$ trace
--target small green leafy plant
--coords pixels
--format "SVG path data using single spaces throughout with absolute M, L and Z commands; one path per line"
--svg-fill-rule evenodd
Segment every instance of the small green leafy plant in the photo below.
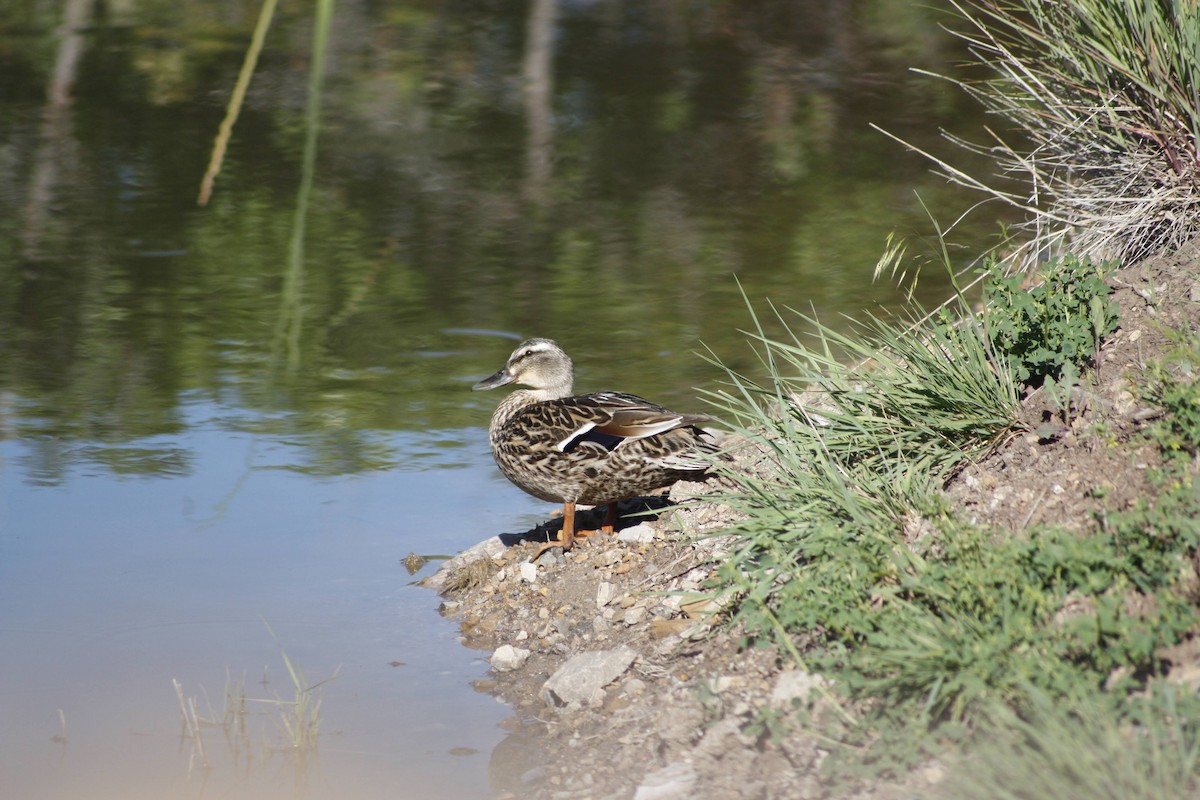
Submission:
M 1090 364 L 1102 338 L 1117 327 L 1116 305 L 1110 299 L 1111 289 L 1104 281 L 1105 269 L 1094 265 L 1088 260 L 1069 255 L 1046 266 L 1033 285 L 1025 285 L 1031 278 L 1021 274 L 1005 274 L 994 264 L 989 267 L 983 290 L 989 336 L 996 347 L 1006 353 L 1015 379 L 1023 384 L 1040 385 L 1046 380 L 1059 380 L 1067 369 L 1073 376 Z
M 1148 371 L 1149 382 L 1146 399 L 1163 408 L 1164 418 L 1150 430 L 1151 437 L 1166 452 L 1193 455 L 1200 451 L 1200 331 L 1185 331 L 1167 333 L 1175 341 L 1175 345 L 1165 358 L 1150 365 Z

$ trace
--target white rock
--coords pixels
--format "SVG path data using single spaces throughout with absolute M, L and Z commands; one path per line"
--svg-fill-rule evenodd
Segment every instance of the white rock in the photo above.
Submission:
M 675 762 L 645 776 L 635 792 L 633 800 L 689 800 L 694 796 L 693 792 L 699 779 L 699 774 L 693 766 L 684 762 Z
M 519 571 L 521 580 L 531 584 L 536 582 L 538 578 L 537 565 L 526 561 L 522 561 L 519 567 Z
M 598 607 L 603 607 L 612 601 L 616 591 L 615 585 L 609 582 L 600 582 L 597 589 L 596 603 Z
M 634 606 L 627 609 L 624 614 L 624 623 L 631 626 L 639 623 L 643 621 L 647 615 L 647 611 L 644 607 L 638 606 Z
M 618 532 L 617 537 L 619 541 L 627 543 L 648 543 L 653 541 L 655 537 L 655 530 L 648 523 L 640 523 L 640 524 L 623 529 Z
M 808 704 L 814 691 L 826 683 L 821 675 L 797 669 L 790 669 L 780 673 L 773 688 L 770 701 L 772 707 L 779 709 L 788 708 L 794 701 L 798 701 L 802 704 Z
M 494 536 L 477 544 L 444 563 L 435 574 L 421 581 L 420 584 L 438 591 L 442 590 L 451 576 L 469 564 L 482 558 L 494 558 L 505 552 L 508 548 L 499 536 Z
M 517 648 L 507 644 L 496 649 L 490 659 L 491 668 L 497 672 L 506 672 L 518 669 L 524 665 L 530 654 L 529 649 Z
M 541 695 L 548 705 L 563 706 L 572 703 L 586 703 L 596 696 L 597 691 L 612 682 L 627 670 L 637 657 L 637 653 L 630 648 L 622 647 L 615 649 L 580 653 L 567 660 L 543 685 Z

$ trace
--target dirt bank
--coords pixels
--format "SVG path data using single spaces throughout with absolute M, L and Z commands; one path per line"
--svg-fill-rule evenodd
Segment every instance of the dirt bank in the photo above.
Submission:
M 479 686 L 514 706 L 508 737 L 491 756 L 493 785 L 500 798 L 714 798 L 818 798 L 832 795 L 818 768 L 828 749 L 816 728 L 773 739 L 755 725 L 760 708 L 774 708 L 783 716 L 798 703 L 817 704 L 814 719 L 835 711 L 820 706 L 819 677 L 806 674 L 773 649 L 740 650 L 737 631 L 712 625 L 722 598 L 701 593 L 722 553 L 723 539 L 714 536 L 729 522 L 728 510 L 704 500 L 705 484 L 674 486 L 669 499 L 686 503 L 645 524 L 629 518 L 618 535 L 589 541 L 564 557 L 547 553 L 538 565 L 527 564 L 539 532 L 529 542 L 490 540 L 457 557 L 428 582 L 445 595 L 444 613 L 458 620 L 468 646 L 493 651 L 493 678 Z M 1088 530 L 1101 496 L 1107 508 L 1119 507 L 1151 492 L 1145 470 L 1156 454 L 1138 441 L 1137 432 L 1156 412 L 1137 396 L 1144 363 L 1160 356 L 1168 345 L 1162 329 L 1200 326 L 1199 250 L 1194 245 L 1173 256 L 1146 261 L 1113 276 L 1122 324 L 1103 346 L 1094 395 L 1080 417 L 1056 428 L 1046 399 L 1037 391 L 1025 400 L 1024 419 L 1030 430 L 957 477 L 945 492 L 966 517 L 1018 532 L 1036 521 Z M 929 763 L 893 783 L 863 787 L 857 795 L 880 800 L 926 794 L 944 779 L 948 765 Z M 1175 655 L 1174 669 L 1183 674 L 1200 670 L 1196 655 Z

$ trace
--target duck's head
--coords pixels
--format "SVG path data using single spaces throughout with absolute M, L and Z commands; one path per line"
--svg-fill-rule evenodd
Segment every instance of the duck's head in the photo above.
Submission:
M 555 399 L 570 396 L 573 390 L 574 377 L 573 362 L 557 343 L 549 339 L 533 338 L 523 342 L 513 351 L 503 368 L 491 376 L 475 384 L 473 390 L 486 390 L 513 383 L 531 387 L 541 399 Z

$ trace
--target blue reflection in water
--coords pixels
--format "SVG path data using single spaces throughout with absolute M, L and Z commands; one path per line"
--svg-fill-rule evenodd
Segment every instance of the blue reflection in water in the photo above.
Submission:
M 220 717 L 227 669 L 235 682 L 244 679 L 249 698 L 292 698 L 294 691 L 264 620 L 312 684 L 341 670 L 339 678 L 323 687 L 321 754 L 305 779 L 362 790 L 341 796 L 374 796 L 387 784 L 407 783 L 448 798 L 485 796 L 487 756 L 502 735 L 496 724 L 507 710 L 468 687 L 487 670 L 481 658 L 458 645 L 456 625 L 436 615 L 437 595 L 413 585 L 400 560 L 408 553 L 452 553 L 523 518 L 535 522 L 544 511 L 496 478 L 481 430 L 373 434 L 401 467 L 328 478 L 306 471 L 306 444 L 233 429 L 230 419 L 246 420 L 244 410 L 194 402 L 185 407 L 180 432 L 114 446 L 76 441 L 62 449 L 68 465 L 58 482 L 45 486 L 23 469 L 38 439 L 0 442 L 0 669 L 0 703 L 6 723 L 0 736 L 0 763 L 14 797 L 64 797 L 90 775 L 89 797 L 109 797 L 98 763 L 121 766 L 111 796 L 134 785 L 143 793 L 168 796 L 188 780 L 178 735 L 179 716 L 172 678 Z M 213 734 L 207 748 L 218 760 L 208 779 L 234 793 L 257 792 L 255 778 L 220 760 L 222 736 Z M 278 741 L 276 704 L 250 704 L 254 743 Z M 188 462 L 185 470 L 122 471 L 112 465 L 175 458 Z M 60 768 L 44 764 L 51 736 L 59 735 L 59 708 L 68 723 Z M 450 756 L 451 748 L 472 748 L 476 756 Z

